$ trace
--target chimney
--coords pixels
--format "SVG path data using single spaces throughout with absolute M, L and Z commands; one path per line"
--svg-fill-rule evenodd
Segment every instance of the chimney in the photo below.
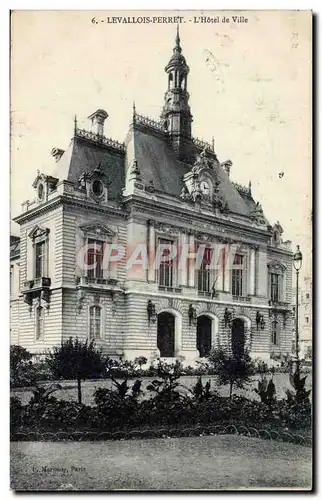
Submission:
M 101 109 L 99 109 L 87 117 L 89 118 L 87 119 L 91 120 L 91 131 L 95 134 L 102 136 L 104 135 L 104 122 L 108 116 L 108 114 L 105 110 Z
M 221 165 L 224 169 L 226 172 L 228 176 L 229 179 L 230 175 L 230 169 L 232 165 L 232 164 L 231 160 L 227 160 L 227 161 L 221 163 Z

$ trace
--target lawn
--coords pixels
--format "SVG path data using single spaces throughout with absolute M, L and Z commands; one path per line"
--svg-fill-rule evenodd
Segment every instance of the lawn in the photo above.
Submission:
M 66 487 L 82 490 L 178 490 L 215 489 L 219 490 L 254 489 L 310 489 L 312 478 L 312 449 L 301 446 L 240 436 L 225 435 L 169 439 L 91 442 L 11 442 L 11 489 L 22 491 L 55 490 Z
M 97 388 L 102 387 L 112 387 L 111 380 L 100 380 L 90 381 L 86 380 L 82 385 L 83 404 L 94 405 L 94 393 Z M 61 381 L 60 383 L 63 387 L 63 389 L 55 393 L 55 397 L 66 400 L 77 401 L 77 386 L 75 381 Z M 274 375 L 274 382 L 276 386 L 276 391 L 278 399 L 285 398 L 285 389 L 291 389 L 288 374 L 279 373 Z M 257 381 L 260 376 L 255 376 L 253 382 L 245 389 L 235 389 L 234 393 L 238 395 L 242 395 L 250 399 L 260 400 L 259 396 L 253 390 L 257 385 Z M 215 376 L 203 376 L 202 378 L 204 383 L 210 379 L 212 389 L 216 389 L 222 396 L 229 396 L 229 386 L 217 386 Z M 27 404 L 32 395 L 31 391 L 27 389 L 17 389 L 11 391 L 11 395 L 19 397 L 23 404 Z M 182 384 L 181 391 L 186 392 L 194 386 L 198 377 L 190 376 L 185 376 L 180 379 L 180 383 Z M 307 389 L 311 389 L 312 379 L 311 374 L 308 374 L 306 383 Z M 142 387 L 143 390 L 153 379 L 147 378 L 143 378 Z M 51 381 L 43 384 L 47 386 L 51 384 Z M 129 380 L 130 384 L 134 383 L 134 380 Z

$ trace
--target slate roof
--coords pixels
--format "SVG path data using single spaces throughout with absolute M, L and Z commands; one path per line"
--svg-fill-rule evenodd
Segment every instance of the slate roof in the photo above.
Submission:
M 16 236 L 12 235 L 10 235 L 10 260 L 12 260 L 16 259 L 20 257 L 20 238 Z
M 128 170 L 131 166 L 134 157 L 137 161 L 143 183 L 149 184 L 152 180 L 156 190 L 179 198 L 183 185 L 183 176 L 191 170 L 192 166 L 177 159 L 174 151 L 168 143 L 164 134 L 158 130 L 152 130 L 152 128 L 132 124 L 125 141 L 124 152 L 118 148 L 110 147 L 97 141 L 75 135 L 67 149 L 57 163 L 57 167 L 54 175 L 60 179 L 65 179 L 76 183 L 83 172 L 92 172 L 100 163 L 111 183 L 109 187 L 109 198 L 116 201 L 120 202 L 122 198 L 122 190 L 125 186 L 125 181 Z M 214 169 L 219 181 L 219 191 L 224 201 L 228 203 L 229 208 L 232 212 L 248 217 L 256 204 L 252 197 L 246 196 L 236 188 L 219 162 L 215 161 Z M 196 145 L 195 150 L 196 157 L 200 150 Z
M 121 201 L 122 190 L 125 184 L 124 171 L 124 163 L 125 153 L 108 147 L 102 144 L 96 143 L 85 138 L 76 136 L 72 140 L 67 149 L 57 163 L 57 167 L 54 175 L 59 178 L 73 182 L 78 183 L 79 178 L 84 171 L 89 172 L 93 171 L 100 163 L 102 169 L 106 174 L 110 183 L 109 192 L 109 198 L 117 201 Z

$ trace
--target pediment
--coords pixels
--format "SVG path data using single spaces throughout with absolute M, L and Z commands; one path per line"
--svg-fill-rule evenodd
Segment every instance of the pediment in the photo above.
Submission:
M 116 235 L 116 233 L 105 225 L 101 223 L 94 222 L 86 224 L 85 224 L 79 227 L 85 236 L 92 235 L 97 237 L 112 238 Z
M 287 267 L 282 263 L 278 261 L 272 261 L 268 263 L 267 266 L 271 273 L 272 272 L 278 272 L 283 273 L 286 271 Z
M 49 234 L 50 230 L 47 228 L 43 228 L 37 225 L 36 225 L 28 235 L 31 239 L 39 238 L 41 237 L 45 237 Z

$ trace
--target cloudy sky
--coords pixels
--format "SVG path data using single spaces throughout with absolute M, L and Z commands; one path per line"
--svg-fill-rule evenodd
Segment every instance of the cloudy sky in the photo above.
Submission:
M 98 108 L 105 108 L 109 115 L 104 135 L 123 141 L 128 127 L 134 99 L 139 113 L 158 119 L 167 85 L 164 69 L 171 55 L 176 31 L 175 24 L 156 23 L 114 24 L 106 22 L 106 16 L 184 16 L 183 22 L 180 26 L 181 44 L 190 69 L 188 87 L 193 118 L 193 135 L 209 142 L 215 137 L 215 148 L 220 161 L 232 159 L 231 177 L 235 181 L 247 185 L 251 178 L 254 198 L 262 204 L 266 215 L 272 224 L 279 220 L 284 229 L 284 238 L 301 245 L 304 255 L 304 269 L 309 265 L 311 200 L 311 21 L 309 12 L 285 11 L 252 11 L 235 13 L 248 19 L 247 23 L 232 21 L 233 11 L 150 12 L 80 11 L 15 11 L 12 16 L 11 103 L 12 138 L 11 145 L 11 216 L 19 215 L 21 202 L 34 197 L 33 182 L 37 170 L 51 174 L 56 165 L 49 153 L 54 146 L 66 149 L 72 136 L 74 113 L 83 127 L 88 127 L 87 116 Z M 200 16 L 212 17 L 213 23 L 193 22 Z M 19 226 L 13 222 L 12 232 L 19 235 Z M 224 15 L 230 22 L 221 22 Z M 94 15 L 98 23 L 92 23 Z

